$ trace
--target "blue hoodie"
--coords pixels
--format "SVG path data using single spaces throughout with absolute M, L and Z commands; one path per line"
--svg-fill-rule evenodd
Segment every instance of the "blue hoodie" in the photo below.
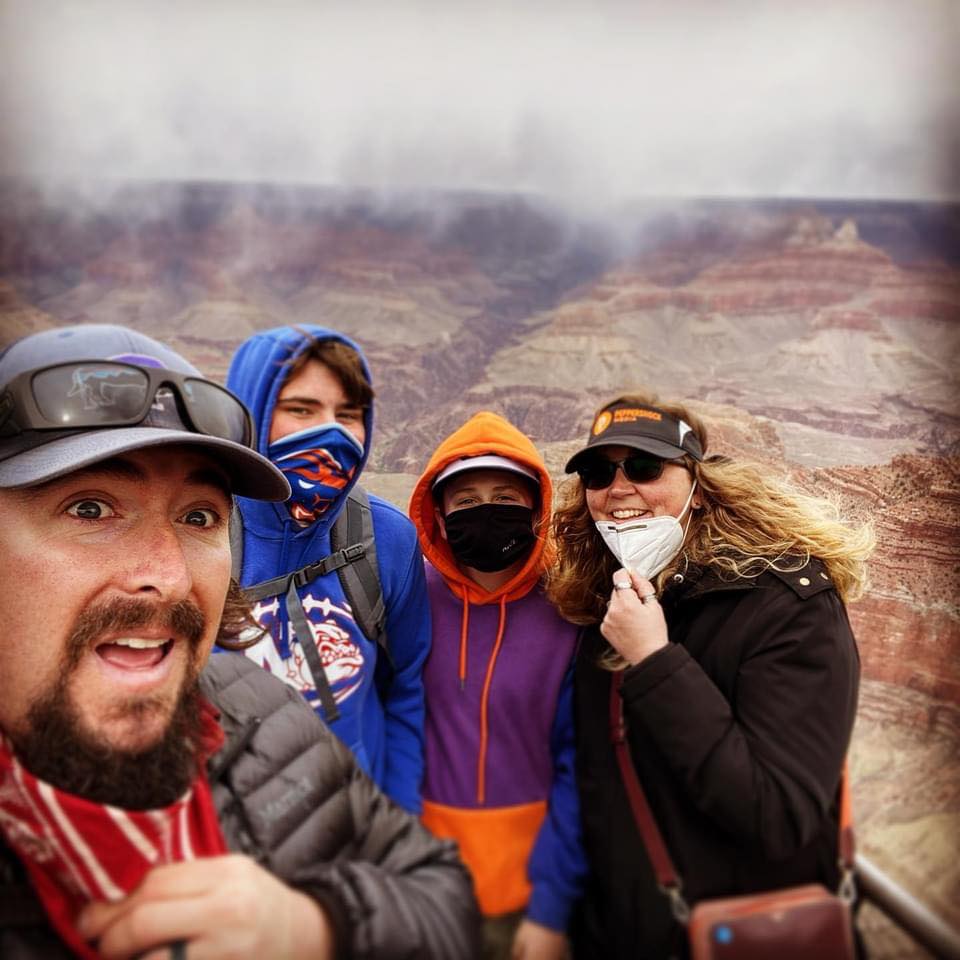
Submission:
M 298 590 L 316 639 L 341 716 L 330 727 L 352 749 L 364 771 L 396 802 L 411 812 L 419 812 L 423 756 L 424 708 L 422 670 L 429 649 L 431 632 L 423 563 L 413 525 L 396 507 L 370 494 L 378 566 L 387 611 L 386 634 L 395 672 L 382 703 L 373 680 L 378 650 L 354 622 L 336 571 L 312 581 Z M 289 573 L 330 554 L 330 530 L 369 456 L 373 424 L 372 407 L 365 412 L 365 445 L 360 466 L 333 506 L 307 528 L 297 525 L 285 505 L 237 497 L 245 525 L 241 585 L 246 586 Z M 358 345 L 339 333 L 309 324 L 299 328 L 283 327 L 257 333 L 240 346 L 231 363 L 226 384 L 250 408 L 257 431 L 258 449 L 266 457 L 272 418 L 278 395 L 287 377 L 286 363 L 309 345 L 301 330 L 316 338 L 338 340 L 358 351 L 369 382 L 369 370 Z M 282 596 L 258 601 L 253 612 L 270 633 L 245 653 L 302 693 L 322 717 L 322 708 L 298 643 L 290 626 Z

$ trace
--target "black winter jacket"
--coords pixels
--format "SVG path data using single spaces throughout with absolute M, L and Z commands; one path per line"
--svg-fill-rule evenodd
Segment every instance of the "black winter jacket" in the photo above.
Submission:
M 859 658 L 844 607 L 820 562 L 812 559 L 802 570 L 725 582 L 716 573 L 695 571 L 666 591 L 662 601 L 671 643 L 624 674 L 622 693 L 631 756 L 655 818 L 682 881 L 687 902 L 818 881 L 831 888 L 837 886 L 838 783 L 855 716 L 859 675 Z M 585 635 L 579 652 L 575 689 L 578 732 L 578 775 L 586 848 L 592 876 L 574 930 L 576 958 L 650 959 L 685 955 L 683 930 L 672 921 L 667 898 L 658 890 L 626 797 L 609 732 L 609 699 L 612 674 L 595 665 L 603 640 L 593 627 Z
M 202 676 L 203 693 L 220 712 L 227 743 L 210 761 L 208 772 L 224 835 L 230 850 L 250 855 L 286 883 L 313 896 L 324 905 L 335 926 L 338 957 L 389 960 L 393 958 L 474 958 L 480 923 L 469 877 L 452 844 L 433 838 L 414 817 L 389 801 L 358 768 L 348 750 L 331 734 L 299 694 L 242 655 L 224 653 L 212 657 Z M 0 956 L 6 960 L 53 960 L 70 955 L 49 925 L 16 857 L 0 841 Z

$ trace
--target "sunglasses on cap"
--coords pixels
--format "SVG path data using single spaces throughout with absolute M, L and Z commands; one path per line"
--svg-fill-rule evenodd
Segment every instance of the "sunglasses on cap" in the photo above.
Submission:
M 575 469 L 585 488 L 592 490 L 605 489 L 612 484 L 618 468 L 622 469 L 628 481 L 635 483 L 648 483 L 660 477 L 665 465 L 665 461 L 648 453 L 639 451 L 621 459 L 613 460 L 596 455 L 583 459 Z
M 66 362 L 26 371 L 13 378 L 0 394 L 0 437 L 36 430 L 86 430 L 137 425 L 143 422 L 157 403 L 162 409 L 163 387 L 175 393 L 179 400 L 177 407 L 181 420 L 196 432 L 252 447 L 254 434 L 252 420 L 245 406 L 229 391 L 210 381 L 164 368 L 148 367 L 125 362 L 93 360 Z

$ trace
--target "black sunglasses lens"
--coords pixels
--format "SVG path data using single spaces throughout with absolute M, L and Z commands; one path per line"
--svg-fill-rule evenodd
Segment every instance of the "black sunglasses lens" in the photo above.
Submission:
M 629 481 L 635 483 L 646 483 L 654 480 L 660 476 L 663 470 L 664 464 L 663 460 L 646 455 L 638 455 L 625 458 L 622 462 L 624 473 Z
M 239 400 L 227 391 L 208 381 L 196 379 L 187 379 L 183 384 L 184 397 L 188 405 L 191 418 L 196 428 L 205 434 L 231 440 L 244 445 L 251 443 L 249 420 L 245 409 Z
M 33 398 L 46 424 L 36 425 L 69 428 L 92 428 L 140 423 L 149 412 L 151 401 L 163 391 L 170 392 L 160 384 L 168 377 L 188 414 L 190 423 L 196 431 L 247 445 L 252 443 L 252 429 L 246 409 L 232 393 L 211 382 L 162 370 L 148 371 L 126 363 L 107 362 L 61 364 L 44 369 L 31 376 L 30 387 Z
M 146 405 L 146 397 L 149 379 L 145 373 L 131 366 L 120 364 L 101 363 L 85 365 L 70 364 L 46 369 L 36 374 L 31 383 L 33 396 L 42 415 L 52 424 L 61 424 L 65 427 L 105 425 L 132 420 L 142 415 Z
M 664 461 L 646 454 L 638 454 L 616 461 L 599 458 L 583 462 L 576 470 L 585 488 L 593 490 L 605 489 L 612 484 L 618 467 L 622 467 L 627 480 L 633 483 L 647 483 L 656 479 L 663 473 Z
M 598 458 L 594 460 L 585 461 L 577 468 L 577 472 L 585 488 L 593 490 L 603 489 L 609 486 L 613 481 L 617 467 L 616 463 L 602 458 Z

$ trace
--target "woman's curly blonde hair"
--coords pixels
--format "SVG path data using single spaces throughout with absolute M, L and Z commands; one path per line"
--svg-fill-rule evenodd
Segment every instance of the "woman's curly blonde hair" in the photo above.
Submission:
M 801 568 L 814 556 L 823 562 L 842 600 L 851 601 L 860 596 L 867 585 L 866 562 L 876 542 L 871 524 L 853 526 L 841 520 L 836 505 L 825 499 L 806 495 L 780 479 L 768 476 L 760 466 L 720 456 L 705 457 L 703 463 L 686 456 L 673 462 L 684 466 L 697 481 L 701 507 L 692 511 L 681 552 L 653 581 L 658 593 L 672 577 L 690 567 L 712 568 L 728 579 L 755 577 L 770 568 L 787 571 Z M 601 622 L 610 595 L 612 574 L 620 565 L 599 535 L 587 507 L 584 487 L 576 475 L 560 485 L 552 526 L 559 557 L 548 578 L 548 595 L 563 617 L 579 625 Z M 699 439 L 705 455 L 708 448 L 708 432 L 702 420 L 681 403 L 659 403 L 655 397 L 633 393 L 609 402 L 653 406 L 687 422 Z

